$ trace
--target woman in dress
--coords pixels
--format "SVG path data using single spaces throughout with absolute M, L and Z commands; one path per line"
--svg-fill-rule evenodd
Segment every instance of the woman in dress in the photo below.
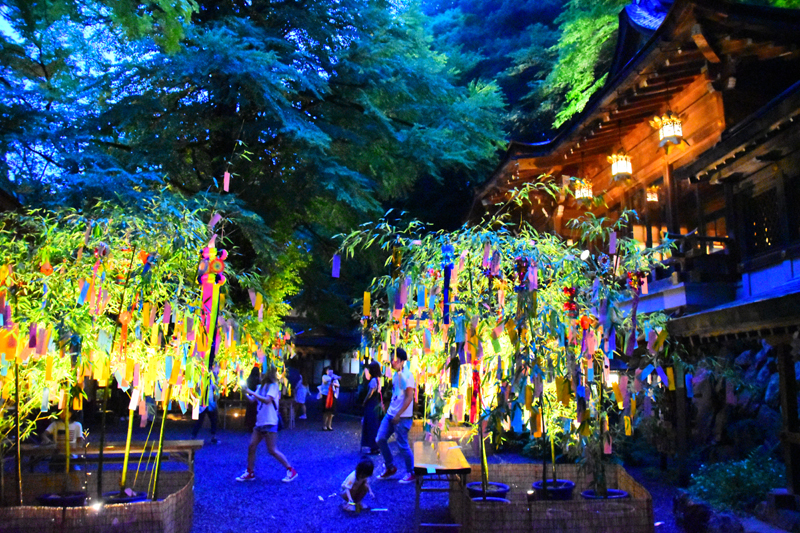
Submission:
M 363 404 L 364 410 L 364 415 L 362 421 L 362 428 L 361 449 L 368 448 L 370 455 L 376 455 L 380 453 L 375 439 L 381 420 L 383 407 L 380 388 L 381 369 L 380 364 L 376 362 L 371 362 L 365 370 L 364 378 L 367 382 L 367 393 Z

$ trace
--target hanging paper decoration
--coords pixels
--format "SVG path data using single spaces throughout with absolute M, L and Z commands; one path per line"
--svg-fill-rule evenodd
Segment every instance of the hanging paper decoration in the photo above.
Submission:
M 208 344 L 205 350 L 198 349 L 204 359 L 205 368 L 209 368 L 213 365 L 216 349 L 217 338 L 216 333 L 220 299 L 220 287 L 226 283 L 224 272 L 227 253 L 224 249 L 217 250 L 212 244 L 202 249 L 201 259 L 198 271 L 197 281 L 202 290 L 202 301 L 201 312 L 203 333 L 208 339 Z

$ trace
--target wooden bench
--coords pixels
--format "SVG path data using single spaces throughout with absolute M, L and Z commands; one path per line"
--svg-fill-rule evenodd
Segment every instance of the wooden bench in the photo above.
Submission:
M 174 460 L 186 464 L 189 471 L 193 472 L 195 452 L 203 446 L 204 440 L 164 440 L 162 448 L 162 460 Z M 33 465 L 45 459 L 65 452 L 64 446 L 59 446 L 54 444 L 42 445 L 23 444 L 21 450 L 22 457 L 27 459 L 32 472 Z M 129 461 L 133 462 L 146 457 L 155 458 L 158 451 L 158 441 L 131 441 Z M 98 443 L 91 442 L 85 447 L 78 445 L 71 448 L 71 454 L 78 456 L 76 464 L 95 464 L 99 462 L 99 455 L 100 449 Z M 125 441 L 106 442 L 103 451 L 103 463 L 123 463 L 126 445 Z
M 432 442 L 418 441 L 413 443 L 414 465 L 414 473 L 416 478 L 415 511 L 415 532 L 426 531 L 459 531 L 464 521 L 464 516 L 460 517 L 460 524 L 421 524 L 420 515 L 420 497 L 423 492 L 456 492 L 460 497 L 464 497 L 467 477 L 471 472 L 471 467 L 457 442 L 449 441 L 438 441 Z M 441 487 L 439 482 L 445 482 L 447 487 Z M 465 504 L 462 509 L 466 508 Z

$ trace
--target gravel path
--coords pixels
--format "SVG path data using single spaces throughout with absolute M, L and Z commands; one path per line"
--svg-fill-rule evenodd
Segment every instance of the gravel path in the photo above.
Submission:
M 375 499 L 367 497 L 364 504 L 377 508 L 388 508 L 385 512 L 374 511 L 355 516 L 344 513 L 339 507 L 342 501 L 338 495 L 340 484 L 355 467 L 360 458 L 360 419 L 347 416 L 335 416 L 333 433 L 322 431 L 318 418 L 312 414 L 309 421 L 297 421 L 297 428 L 279 432 L 278 447 L 300 474 L 293 483 L 282 483 L 285 471 L 275 459 L 268 455 L 263 444 L 257 452 L 256 481 L 243 483 L 234 480 L 245 468 L 249 435 L 242 431 L 219 431 L 220 444 L 207 445 L 196 455 L 196 471 L 193 533 L 264 532 L 339 532 L 355 526 L 360 531 L 400 532 L 413 530 L 414 484 L 403 485 L 394 480 L 372 482 Z M 436 495 L 433 499 L 426 494 L 424 504 L 429 507 L 437 501 L 444 507 L 447 501 L 446 496 Z M 382 460 L 376 456 L 376 472 L 382 465 Z
M 310 412 L 310 421 L 299 421 L 296 429 L 279 432 L 278 446 L 299 472 L 299 478 L 288 484 L 280 482 L 285 470 L 266 452 L 264 445 L 258 451 L 256 466 L 257 481 L 241 484 L 233 479 L 244 470 L 249 435 L 242 430 L 219 431 L 220 444 L 206 446 L 197 454 L 193 533 L 266 532 L 338 532 L 354 526 L 360 531 L 404 532 L 413 530 L 414 485 L 400 485 L 397 481 L 372 481 L 376 499 L 366 498 L 365 503 L 370 506 L 389 509 L 384 512 L 373 511 L 354 516 L 341 512 L 338 492 L 340 484 L 359 460 L 360 422 L 356 417 L 340 415 L 334 419 L 334 432 L 322 432 L 317 416 Z M 649 489 L 654 498 L 655 533 L 677 533 L 671 511 L 673 488 L 635 470 L 632 474 Z M 425 494 L 423 498 L 423 521 L 443 522 L 447 520 L 447 495 Z M 181 432 L 189 433 L 188 426 L 183 430 L 177 422 L 169 438 L 182 438 Z M 520 456 L 501 456 L 492 461 L 520 461 Z M 382 458 L 375 457 L 377 473 L 382 465 Z M 208 436 L 205 429 L 201 436 Z

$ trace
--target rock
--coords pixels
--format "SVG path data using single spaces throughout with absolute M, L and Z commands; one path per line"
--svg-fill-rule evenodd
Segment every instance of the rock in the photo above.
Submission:
M 755 396 L 751 390 L 745 387 L 736 397 L 737 417 L 751 418 L 755 417 L 760 406 Z
M 772 347 L 764 340 L 762 338 L 761 343 L 761 347 L 754 357 L 754 364 L 759 366 L 765 361 L 772 351 Z
M 782 420 L 780 414 L 766 405 L 762 405 L 759 410 L 755 420 L 762 434 L 762 442 L 767 443 L 771 445 L 775 443 L 779 440 L 779 434 L 782 428 Z
M 731 443 L 730 457 L 726 457 L 720 449 L 715 458 L 716 460 L 739 459 L 743 458 L 753 449 L 762 444 L 764 438 L 763 431 L 755 419 L 744 419 L 729 425 L 727 429 L 727 436 Z
M 767 405 L 772 408 L 778 408 L 780 401 L 780 377 L 777 372 L 772 374 L 769 380 L 766 390 L 764 399 Z
M 769 366 L 765 364 L 760 370 L 756 378 L 756 385 L 760 387 L 765 387 L 769 382 L 772 371 L 770 371 Z
M 757 365 L 753 364 L 744 372 L 743 379 L 745 383 L 754 383 L 759 371 Z
M 711 374 L 706 370 L 700 370 L 692 379 L 694 393 L 693 404 L 696 410 L 696 414 L 695 423 L 693 428 L 696 440 L 700 444 L 705 444 L 709 441 L 713 431 L 717 408 L 715 398 L 715 391 L 712 382 Z
M 769 369 L 771 373 L 777 372 L 778 370 L 777 363 L 777 359 L 774 357 L 768 357 L 765 366 Z
M 755 361 L 755 352 L 752 350 L 746 350 L 739 355 L 735 360 L 734 363 L 743 369 L 746 369 L 753 365 Z
M 707 530 L 710 533 L 744 533 L 744 527 L 741 521 L 736 516 L 731 513 L 714 513 L 711 517 L 708 523 Z
M 673 498 L 673 512 L 677 524 L 687 533 L 703 533 L 707 531 L 708 525 L 712 515 L 712 509 L 707 503 L 700 501 L 693 500 L 687 491 L 679 491 L 678 495 Z

